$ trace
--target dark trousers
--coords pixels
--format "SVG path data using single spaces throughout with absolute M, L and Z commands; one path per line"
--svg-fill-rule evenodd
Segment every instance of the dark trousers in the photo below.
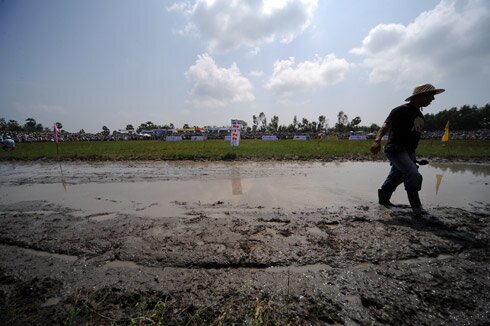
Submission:
M 416 192 L 421 190 L 422 182 L 422 175 L 418 171 L 417 165 L 412 158 L 409 152 L 405 151 L 398 153 L 385 153 L 391 164 L 391 170 L 381 188 L 387 191 L 394 192 L 398 186 L 403 182 L 407 192 Z

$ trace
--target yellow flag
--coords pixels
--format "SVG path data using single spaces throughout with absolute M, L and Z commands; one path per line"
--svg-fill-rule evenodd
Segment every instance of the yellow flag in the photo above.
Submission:
M 444 134 L 442 138 L 442 142 L 447 142 L 449 139 L 449 122 L 448 120 L 445 127 L 445 131 Z
M 443 175 L 444 174 L 436 174 L 436 195 L 437 195 L 439 190 Z

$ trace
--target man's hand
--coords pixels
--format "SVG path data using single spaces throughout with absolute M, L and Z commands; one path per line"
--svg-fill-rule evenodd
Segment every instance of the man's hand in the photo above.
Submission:
M 381 148 L 381 142 L 379 141 L 374 141 L 374 142 L 371 147 L 370 149 L 371 153 L 375 155 L 378 154 Z
M 389 123 L 385 122 L 380 129 L 379 129 L 375 138 L 375 140 L 370 149 L 371 153 L 375 155 L 378 154 L 381 148 L 381 140 L 386 133 L 391 127 L 391 125 Z

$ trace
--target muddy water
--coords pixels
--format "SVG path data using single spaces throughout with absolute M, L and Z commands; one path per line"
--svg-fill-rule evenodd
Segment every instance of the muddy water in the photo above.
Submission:
M 490 164 L 434 164 L 419 168 L 425 180 L 422 196 L 429 214 L 414 219 L 408 206 L 386 209 L 376 204 L 376 191 L 388 172 L 388 162 L 344 162 L 330 163 L 308 162 L 169 162 L 27 163 L 1 162 L 0 168 L 0 311 L 4 324 L 24 325 L 37 324 L 126 324 L 129 319 L 157 324 L 160 312 L 169 324 L 250 324 L 275 320 L 277 324 L 313 325 L 322 324 L 370 325 L 482 325 L 490 322 L 490 265 L 489 188 Z M 396 203 L 408 204 L 403 189 L 399 189 L 393 198 Z M 161 311 L 160 302 L 168 308 Z
M 226 203 L 233 206 L 256 207 L 293 211 L 305 208 L 320 208 L 328 206 L 374 205 L 376 200 L 376 191 L 386 176 L 389 166 L 387 162 L 335 162 L 331 163 L 231 162 L 170 162 L 66 163 L 15 163 L 0 164 L 0 203 L 5 204 L 23 201 L 42 200 L 63 205 L 79 211 L 81 215 L 100 221 L 114 218 L 118 212 L 157 218 L 184 214 L 183 203 L 194 203 L 210 205 L 216 203 Z M 424 185 L 421 195 L 427 206 L 438 206 L 467 207 L 477 203 L 490 203 L 490 164 L 449 163 L 435 163 L 419 168 L 424 178 Z M 408 204 L 402 184 L 392 197 L 395 202 Z

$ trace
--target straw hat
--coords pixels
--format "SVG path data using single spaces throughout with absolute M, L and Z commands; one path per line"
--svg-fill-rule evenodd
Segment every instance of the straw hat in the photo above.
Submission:
M 423 84 L 425 85 L 420 85 L 414 88 L 412 95 L 405 100 L 405 101 L 409 101 L 415 96 L 427 93 L 431 93 L 434 95 L 439 94 L 445 91 L 445 89 L 436 89 L 433 85 L 429 84 Z

